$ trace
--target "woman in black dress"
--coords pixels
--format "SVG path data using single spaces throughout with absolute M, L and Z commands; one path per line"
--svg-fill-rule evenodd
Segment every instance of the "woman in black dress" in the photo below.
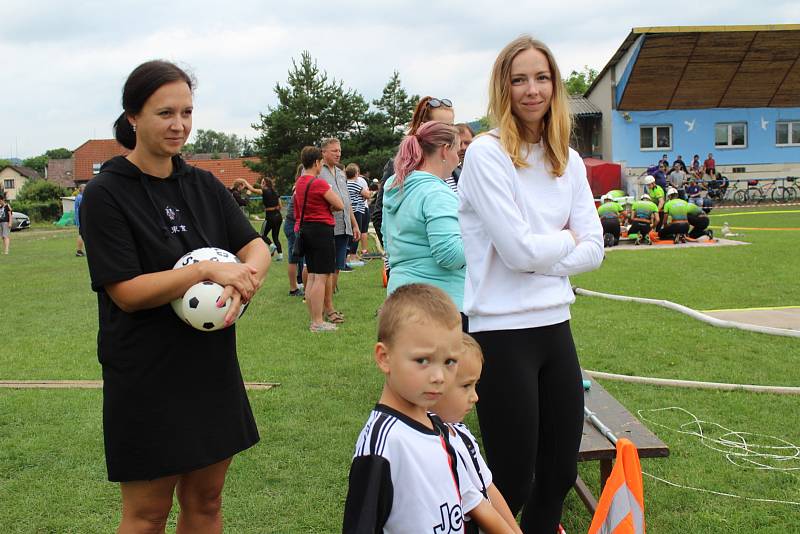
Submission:
M 234 326 L 213 332 L 196 331 L 179 320 L 168 304 L 198 282 L 210 279 L 226 288 L 220 302 L 233 298 L 225 322 L 235 319 L 242 303 L 249 301 L 259 289 L 271 261 L 267 249 L 221 182 L 210 173 L 187 165 L 179 155 L 192 126 L 192 79 L 174 64 L 153 60 L 136 67 L 125 84 L 122 100 L 124 111 L 115 124 L 116 139 L 132 152 L 108 161 L 86 187 L 81 213 L 81 231 L 87 247 L 92 289 L 97 292 L 99 314 L 98 357 L 102 366 L 104 383 L 103 412 L 105 452 L 109 480 L 121 482 L 122 514 L 119 532 L 163 532 L 175 492 L 179 501 L 178 532 L 221 532 L 221 494 L 231 456 L 254 445 L 259 438 L 237 360 Z M 210 245 L 236 254 L 242 263 L 199 262 L 173 271 L 172 265 L 188 251 Z

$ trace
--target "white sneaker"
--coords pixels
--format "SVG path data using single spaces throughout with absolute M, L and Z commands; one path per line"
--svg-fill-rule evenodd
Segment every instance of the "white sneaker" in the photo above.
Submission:
M 276 257 L 276 261 L 283 261 L 283 255 L 282 253 L 278 253 Z
M 274 244 L 274 243 L 269 245 L 269 249 L 271 257 L 272 256 L 274 256 L 277 249 L 277 248 Z

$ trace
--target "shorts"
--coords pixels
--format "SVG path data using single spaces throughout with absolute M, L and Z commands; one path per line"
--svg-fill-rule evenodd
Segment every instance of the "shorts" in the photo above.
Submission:
M 337 271 L 340 270 L 345 269 L 348 247 L 352 238 L 349 234 L 345 234 L 335 236 L 335 266 Z
M 2 222 L 1 224 L 0 222 L 0 238 L 8 238 L 10 234 L 10 223 L 6 222 Z
M 334 273 L 336 264 L 335 261 L 334 238 L 333 232 L 334 226 L 318 222 L 305 222 L 302 229 L 305 253 L 304 257 L 309 273 L 314 274 L 330 274 Z

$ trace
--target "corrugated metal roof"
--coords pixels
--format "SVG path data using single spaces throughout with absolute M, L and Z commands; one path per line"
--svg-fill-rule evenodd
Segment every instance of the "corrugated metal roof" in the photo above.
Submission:
M 571 95 L 569 98 L 570 113 L 576 117 L 589 117 L 593 116 L 602 117 L 602 111 L 585 97 L 577 95 Z

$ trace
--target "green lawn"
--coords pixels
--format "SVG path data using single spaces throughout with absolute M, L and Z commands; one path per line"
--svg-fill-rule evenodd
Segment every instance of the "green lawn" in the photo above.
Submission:
M 239 357 L 246 380 L 280 382 L 274 390 L 249 392 L 262 437 L 260 444 L 235 458 L 224 495 L 226 528 L 230 532 L 335 532 L 339 528 L 350 459 L 356 437 L 380 391 L 381 377 L 370 360 L 376 325 L 374 315 L 383 298 L 378 261 L 341 277 L 337 305 L 347 316 L 347 323 L 334 335 L 309 334 L 306 309 L 299 299 L 288 297 L 285 263 L 274 263 L 264 288 L 237 327 Z M 118 486 L 105 481 L 101 426 L 101 392 L 94 390 L 4 390 L 0 390 L 0 524 L 5 532 L 106 532 L 114 530 L 120 514 Z M 731 382 L 791 385 L 800 383 L 798 340 L 714 328 L 662 308 L 581 297 L 573 307 L 573 330 L 584 367 L 608 372 Z M 39 228 L 12 235 L 11 256 L 0 256 L 0 290 L 6 304 L 0 348 L 0 379 L 98 379 L 101 371 L 95 355 L 96 307 L 83 258 L 74 257 L 74 230 L 55 231 Z M 574 278 L 573 284 L 598 291 L 668 299 L 699 309 L 799 305 L 797 231 L 744 231 L 751 246 L 686 250 L 615 251 L 609 254 L 601 270 Z M 756 503 L 673 488 L 645 478 L 646 516 L 651 533 L 683 533 L 689 528 L 703 532 L 788 532 L 800 525 L 800 506 Z M 632 411 L 676 405 L 734 430 L 773 435 L 800 444 L 800 431 L 795 423 L 800 401 L 797 397 L 681 390 L 605 382 L 605 386 Z M 643 470 L 677 483 L 754 497 L 800 501 L 797 474 L 746 470 L 735 467 L 696 440 L 661 428 L 652 428 L 671 448 L 671 458 L 643 461 Z M 800 227 L 800 213 L 732 216 L 717 210 L 711 224 L 745 227 Z M 585 532 L 590 518 L 572 493 L 563 516 L 568 532 Z M 597 464 L 581 465 L 581 474 L 590 484 L 597 485 Z M 473 415 L 469 426 L 478 431 Z

